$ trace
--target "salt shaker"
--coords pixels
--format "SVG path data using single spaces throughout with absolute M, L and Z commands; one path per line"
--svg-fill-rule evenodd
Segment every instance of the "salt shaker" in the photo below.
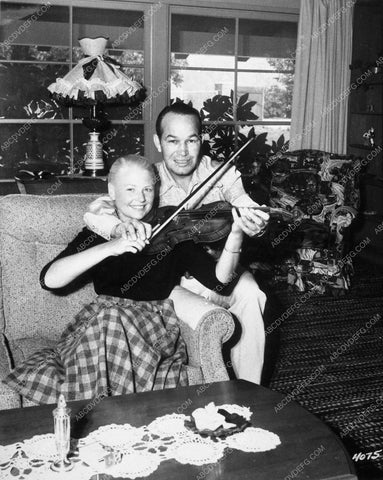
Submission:
M 70 446 L 70 409 L 66 405 L 65 397 L 61 394 L 59 396 L 57 408 L 53 409 L 55 442 L 59 456 L 59 460 L 55 462 L 51 465 L 52 470 L 59 472 L 65 472 L 71 470 L 74 465 L 67 458 Z

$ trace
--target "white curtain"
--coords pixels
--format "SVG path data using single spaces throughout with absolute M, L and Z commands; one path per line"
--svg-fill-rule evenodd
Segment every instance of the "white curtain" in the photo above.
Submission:
M 350 69 L 352 46 L 352 21 L 354 0 L 301 0 L 301 7 L 299 23 L 293 96 L 290 138 L 290 150 L 309 148 L 342 154 L 346 153 L 347 141 L 347 127 L 348 97 L 350 90 Z

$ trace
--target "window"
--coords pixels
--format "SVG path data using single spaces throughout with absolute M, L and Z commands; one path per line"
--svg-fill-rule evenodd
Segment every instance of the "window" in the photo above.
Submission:
M 121 63 L 123 71 L 145 85 L 148 97 L 143 105 L 132 108 L 125 106 L 109 106 L 104 110 L 112 126 L 102 135 L 106 165 L 122 154 L 131 153 L 145 154 L 158 161 L 152 140 L 155 120 L 160 110 L 171 101 L 178 99 L 191 103 L 202 113 L 206 141 L 203 145 L 216 157 L 226 156 L 242 135 L 247 136 L 252 128 L 257 135 L 264 132 L 269 143 L 277 140 L 282 133 L 288 140 L 298 14 L 254 11 L 238 9 L 180 7 L 158 1 L 146 2 L 63 0 L 41 4 L 33 0 L 10 0 L 0 2 L 0 178 L 11 178 L 21 169 L 36 171 L 47 170 L 57 173 L 78 173 L 83 164 L 88 132 L 81 120 L 90 113 L 86 109 L 61 107 L 51 99 L 47 87 L 59 77 L 63 77 L 83 56 L 78 43 L 78 37 L 109 36 L 106 54 Z
M 48 86 L 59 77 L 63 77 L 83 56 L 77 38 L 104 36 L 109 37 L 108 50 L 104 53 L 121 63 L 123 71 L 144 84 L 144 39 L 143 10 L 122 10 L 115 8 L 87 8 L 61 5 L 8 2 L 0 2 L 0 13 L 0 82 L 1 86 L 0 105 L 0 178 L 11 178 L 21 169 L 32 171 L 48 170 L 57 173 L 78 173 L 83 164 L 86 143 L 89 137 L 87 128 L 82 125 L 81 119 L 90 115 L 87 108 L 67 108 L 57 105 L 49 96 Z M 142 108 L 130 108 L 126 106 L 110 106 L 105 109 L 105 114 L 112 123 L 112 128 L 105 132 L 103 139 L 104 158 L 107 164 L 118 156 L 128 153 L 144 153 L 144 124 Z
M 252 128 L 256 135 L 267 131 L 267 142 L 277 141 L 283 133 L 285 141 L 289 136 L 295 53 L 297 33 L 296 19 L 292 21 L 269 19 L 255 19 L 242 18 L 236 15 L 216 17 L 174 13 L 171 18 L 171 97 L 174 102 L 178 99 L 191 103 L 200 112 L 204 122 L 205 139 L 208 143 L 209 153 L 218 158 L 227 156 L 235 147 L 239 135 L 247 136 Z

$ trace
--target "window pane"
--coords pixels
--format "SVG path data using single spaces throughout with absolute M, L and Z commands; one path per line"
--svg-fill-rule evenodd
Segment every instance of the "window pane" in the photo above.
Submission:
M 106 106 L 105 109 L 106 116 L 112 120 L 122 120 L 125 122 L 129 122 L 133 120 L 142 120 L 142 103 L 137 103 L 131 106 L 123 105 L 114 105 Z
M 249 73 L 239 72 L 238 77 L 238 88 L 237 93 L 239 97 L 244 94 L 248 94 L 248 100 L 256 103 L 252 106 L 251 111 L 258 117 L 257 121 L 268 120 L 291 119 L 291 110 L 293 83 L 293 74 L 263 73 Z M 239 121 L 247 119 L 238 116 Z
M 62 6 L 53 6 L 48 1 L 46 5 L 40 4 L 30 4 L 22 3 L 0 2 L 0 42 L 4 42 L 0 50 L 0 55 L 2 59 L 37 60 L 44 60 L 69 61 L 69 8 Z
M 268 58 L 260 57 L 243 57 L 239 56 L 238 59 L 238 70 L 249 70 L 274 71 L 278 70 L 285 72 L 293 72 L 295 65 L 295 58 L 278 58 L 266 57 Z
M 126 105 L 113 105 L 103 106 L 102 112 L 98 117 L 113 121 L 114 120 L 121 120 L 124 122 L 129 122 L 133 120 L 138 120 L 142 119 L 142 103 L 138 103 L 130 106 Z M 91 114 L 91 108 L 81 107 L 73 107 L 73 119 L 79 119 L 90 118 Z
M 114 124 L 99 137 L 103 144 L 105 166 L 106 165 L 108 169 L 114 161 L 121 156 L 126 155 L 130 153 L 144 155 L 144 125 L 128 125 Z M 74 124 L 74 168 L 76 173 L 80 172 L 83 165 L 86 149 L 86 145 L 89 140 L 89 132 L 82 124 Z
M 277 142 L 281 135 L 284 135 L 284 142 L 288 141 L 290 136 L 290 125 L 255 125 L 253 126 L 240 126 L 239 133 L 245 135 L 247 138 L 250 129 L 254 128 L 254 132 L 257 136 L 263 133 L 267 133 L 266 144 L 271 145 L 273 141 Z
M 172 33 L 171 38 L 172 66 L 185 66 L 185 60 L 189 66 L 206 67 L 234 67 L 234 46 L 235 20 L 215 17 L 180 15 L 172 15 Z M 204 58 L 206 53 L 209 59 Z
M 128 76 L 139 83 L 144 84 L 144 69 L 142 68 L 131 68 L 126 66 L 121 68 L 121 71 L 125 73 Z
M 248 68 L 269 70 L 272 69 L 267 59 L 292 59 L 295 55 L 297 35 L 297 22 L 292 22 L 255 20 L 239 19 L 238 57 L 239 62 L 238 68 L 250 69 Z
M 144 65 L 144 55 L 143 51 L 139 50 L 132 50 L 128 49 L 124 50 L 118 49 L 113 49 L 111 48 L 106 51 L 108 55 L 122 65 Z
M 122 125 L 114 124 L 111 129 L 115 131 L 115 135 L 108 140 L 104 145 L 107 166 L 109 167 L 118 157 L 129 154 L 137 154 L 144 155 L 144 125 Z M 104 136 L 104 142 L 108 139 L 107 132 Z
M 0 63 L 0 83 L 1 87 L 0 106 L 0 118 L 24 119 L 22 118 L 39 119 L 68 118 L 68 109 L 58 106 L 50 98 L 47 87 L 56 80 L 57 77 L 63 77 L 68 71 L 68 67 L 64 65 L 57 65 L 5 63 Z
M 33 45 L 29 46 L 11 45 L 7 46 L 4 44 L 0 44 L 0 60 L 29 60 L 44 61 L 67 62 L 69 58 L 69 47 L 65 48 Z
M 234 72 L 228 72 L 209 71 L 199 70 L 172 70 L 171 75 L 171 99 L 179 98 L 186 102 L 191 101 L 194 107 L 198 110 L 204 108 L 204 112 L 208 120 L 211 119 L 211 115 L 217 113 L 222 106 L 217 104 L 209 104 L 206 109 L 204 105 L 205 101 L 212 98 L 217 95 L 222 95 L 230 97 L 231 93 L 234 88 Z
M 144 32 L 143 11 L 138 11 L 86 8 L 73 8 L 73 31 L 74 61 L 78 61 L 84 55 L 78 45 L 78 39 L 84 37 L 93 37 L 103 36 L 109 38 L 107 49 L 113 49 L 113 55 L 114 59 L 120 52 L 120 58 L 116 59 L 120 62 L 126 64 L 138 63 L 143 64 Z
M 201 55 L 191 54 L 190 55 L 171 53 L 171 66 L 174 67 L 184 68 L 185 69 L 189 67 L 205 68 L 209 69 L 211 68 L 230 69 L 234 69 L 234 57 L 229 56 L 204 54 L 205 55 Z
M 55 173 L 65 173 L 68 169 L 70 161 L 70 144 L 69 125 L 37 124 L 2 124 L 0 130 L 0 143 L 2 147 L 0 154 L 0 174 L 1 178 L 12 178 L 18 170 L 23 169 L 31 171 L 37 171 L 46 170 Z

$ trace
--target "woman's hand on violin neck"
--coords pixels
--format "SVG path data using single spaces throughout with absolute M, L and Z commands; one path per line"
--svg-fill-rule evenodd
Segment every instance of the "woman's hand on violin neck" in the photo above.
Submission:
M 240 216 L 238 215 L 236 210 L 233 208 L 233 218 L 234 216 L 233 228 L 240 229 L 249 236 L 252 237 L 260 235 L 265 229 L 269 221 L 269 214 L 260 210 L 251 208 L 243 207 L 236 207 L 239 212 Z
M 105 245 L 108 251 L 109 256 L 117 256 L 127 252 L 137 253 L 143 250 L 147 244 L 146 242 L 140 239 L 132 240 L 123 236 L 122 238 L 115 239 L 108 242 Z
M 117 225 L 114 229 L 111 235 L 112 238 L 125 238 L 132 241 L 139 239 L 147 243 L 152 233 L 152 226 L 148 223 L 135 219 L 130 219 Z

